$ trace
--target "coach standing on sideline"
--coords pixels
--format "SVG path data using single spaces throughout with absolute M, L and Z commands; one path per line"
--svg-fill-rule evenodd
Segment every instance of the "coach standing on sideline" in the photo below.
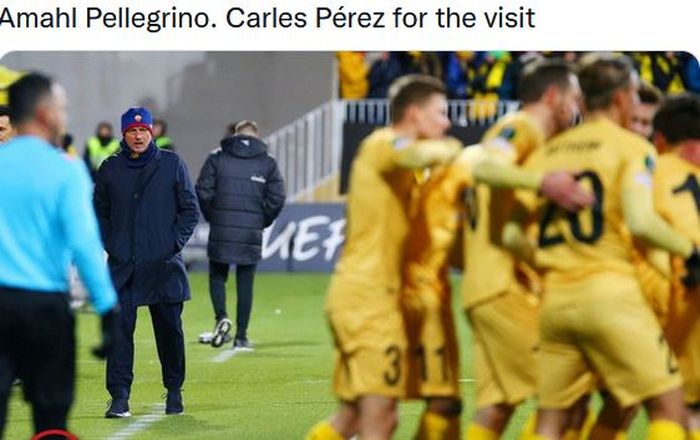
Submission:
M 104 263 L 97 222 L 91 203 L 92 187 L 88 171 L 81 161 L 69 157 L 56 147 L 64 132 L 66 121 L 66 95 L 61 87 L 43 75 L 32 73 L 21 78 L 9 88 L 10 114 L 18 135 L 0 149 L 0 439 L 4 428 L 10 387 L 16 374 L 23 382 L 25 397 L 32 405 L 34 428 L 37 433 L 52 429 L 66 429 L 68 413 L 74 399 L 75 358 L 74 316 L 70 310 L 68 270 L 71 262 L 75 263 L 96 311 L 102 316 L 103 344 L 93 352 L 102 358 L 111 350 L 116 319 L 116 295 Z
M 266 151 L 266 145 L 259 139 L 257 123 L 250 121 L 241 121 L 235 125 L 235 134 L 222 139 L 221 147 L 210 154 L 202 168 L 196 186 L 199 203 L 206 220 L 211 223 L 208 244 L 210 296 L 214 307 L 216 323 L 211 343 L 216 348 L 225 342 L 232 324 L 227 316 L 225 301 L 225 285 L 231 263 L 236 265 L 237 312 L 234 348 L 251 350 L 252 346 L 247 337 L 247 330 L 252 308 L 253 284 L 256 266 L 261 257 L 262 233 L 276 218 L 284 205 L 285 197 L 284 183 L 276 162 Z
M 134 333 L 138 306 L 149 306 L 162 372 L 163 384 L 167 390 L 165 414 L 179 414 L 183 412 L 181 389 L 185 376 L 185 349 L 181 317 L 183 302 L 190 299 L 189 285 L 181 251 L 193 232 L 199 217 L 196 195 L 185 164 L 176 154 L 158 149 L 152 139 L 153 120 L 148 110 L 139 107 L 127 110 L 121 117 L 121 129 L 123 136 L 120 153 L 110 157 L 101 165 L 96 176 L 94 200 L 110 271 L 118 293 L 121 310 L 119 331 L 114 350 L 107 363 L 106 386 L 113 400 L 104 417 L 117 418 L 130 416 L 128 401 L 133 380 Z

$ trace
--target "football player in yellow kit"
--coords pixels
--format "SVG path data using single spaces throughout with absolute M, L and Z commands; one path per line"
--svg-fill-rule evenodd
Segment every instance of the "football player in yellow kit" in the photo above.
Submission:
M 411 231 L 404 264 L 404 283 L 402 301 L 408 333 L 408 397 L 426 399 L 427 403 L 416 439 L 458 439 L 460 405 L 458 381 L 458 353 L 451 307 L 451 298 L 448 277 L 448 259 L 456 238 L 462 215 L 465 192 L 477 182 L 502 187 L 538 189 L 543 193 L 565 206 L 574 207 L 591 202 L 590 195 L 580 188 L 570 173 L 542 173 L 523 170 L 512 161 L 500 143 L 492 151 L 480 145 L 468 147 L 450 164 L 433 168 L 426 183 L 422 185 L 415 213 L 411 218 Z M 558 61 L 541 61 L 528 67 L 523 83 L 529 90 L 538 89 L 533 93 L 552 107 L 550 112 L 533 102 L 527 102 L 526 111 L 550 116 L 563 106 L 567 109 L 561 119 L 567 126 L 572 121 L 578 92 L 578 85 L 568 66 Z M 550 123 L 533 116 L 531 123 L 528 116 L 519 115 L 509 120 L 518 126 L 519 138 L 541 137 L 538 130 L 540 121 L 549 131 Z M 475 440 L 493 437 L 487 430 L 470 428 L 466 437 Z M 517 148 L 535 148 L 524 141 L 515 143 Z
M 316 424 L 306 439 L 321 440 L 347 439 L 356 434 L 364 440 L 390 439 L 397 422 L 397 400 L 405 394 L 406 366 L 406 335 L 399 302 L 403 253 L 409 230 L 409 212 L 415 187 L 415 170 L 450 161 L 462 149 L 459 141 L 444 137 L 449 124 L 444 86 L 440 81 L 420 74 L 399 78 L 390 90 L 391 127 L 377 129 L 363 141 L 353 162 L 347 204 L 347 227 L 345 247 L 331 279 L 326 302 L 326 312 L 335 342 L 335 367 L 333 389 L 340 402 L 340 408 L 329 420 Z
M 700 246 L 700 96 L 689 94 L 668 97 L 653 119 L 656 142 L 668 151 L 659 158 L 654 178 L 654 197 L 656 210 L 678 231 Z M 669 264 L 671 276 L 671 292 L 664 328 L 670 344 L 677 356 L 680 370 L 683 379 L 684 399 L 688 412 L 688 428 L 691 440 L 700 440 L 700 291 L 687 289 L 681 281 L 683 269 L 681 262 L 676 258 Z
M 684 439 L 681 379 L 675 366 L 675 360 L 658 323 L 642 296 L 631 257 L 632 244 L 628 233 L 684 259 L 688 274 L 685 281 L 695 285 L 700 279 L 700 258 L 692 242 L 672 228 L 655 213 L 652 200 L 652 171 L 655 153 L 647 141 L 626 130 L 638 98 L 637 91 L 638 77 L 626 57 L 598 55 L 587 59 L 578 75 L 585 98 L 586 118 L 582 124 L 556 137 L 528 160 L 527 167 L 542 171 L 565 168 L 578 173 L 579 181 L 597 196 L 595 205 L 576 214 L 563 212 L 552 205 L 523 192 L 522 204 L 538 213 L 538 246 L 534 259 L 544 272 L 544 299 L 541 311 L 538 390 L 539 406 L 535 439 L 559 439 L 570 408 L 580 396 L 580 381 L 597 375 L 622 408 L 644 402 L 650 420 L 648 439 Z M 504 242 L 516 248 L 524 246 L 528 241 L 519 222 L 515 221 L 504 227 Z M 591 434 L 594 439 L 600 432 L 597 425 Z
M 538 298 L 532 291 L 535 286 L 529 281 L 536 281 L 533 271 L 517 259 L 501 244 L 501 229 L 510 216 L 513 198 L 512 188 L 520 186 L 536 189 L 544 173 L 528 171 L 533 181 L 529 184 L 524 180 L 520 185 L 496 183 L 493 178 L 484 178 L 495 164 L 509 164 L 510 170 L 503 175 L 513 179 L 514 171 L 523 172 L 519 167 L 533 152 L 542 147 L 547 139 L 571 126 L 578 112 L 580 89 L 572 67 L 560 60 L 539 60 L 525 66 L 519 87 L 523 107 L 521 111 L 504 116 L 486 133 L 482 141 L 483 149 L 493 161 L 473 169 L 479 183 L 467 193 L 469 220 L 465 228 L 465 273 L 462 286 L 464 308 L 473 333 L 477 410 L 465 436 L 471 440 L 489 440 L 499 438 L 506 426 L 515 407 L 534 394 L 536 386 L 535 348 L 538 340 Z M 564 207 L 574 210 L 593 202 L 590 195 L 575 185 L 563 185 L 559 188 L 574 199 L 563 203 Z

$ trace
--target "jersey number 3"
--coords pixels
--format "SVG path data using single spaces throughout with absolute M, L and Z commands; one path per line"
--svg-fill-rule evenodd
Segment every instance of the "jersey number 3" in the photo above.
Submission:
M 593 206 L 577 213 L 564 213 L 568 222 L 571 233 L 577 241 L 589 244 L 593 244 L 602 237 L 604 224 L 603 213 L 604 190 L 602 183 L 598 175 L 592 171 L 584 171 L 576 176 L 576 180 L 580 182 L 588 182 L 595 196 L 596 201 Z M 563 211 L 554 204 L 550 202 L 544 208 L 539 227 L 539 247 L 544 248 L 564 243 L 564 236 L 554 227 L 553 223 Z M 585 231 L 582 225 L 582 217 L 586 215 L 591 216 L 591 226 L 589 231 Z

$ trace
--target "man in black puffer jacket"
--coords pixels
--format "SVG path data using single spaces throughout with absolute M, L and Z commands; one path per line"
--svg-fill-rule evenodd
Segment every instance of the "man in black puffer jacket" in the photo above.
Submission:
M 256 265 L 261 258 L 261 252 L 263 229 L 271 225 L 283 207 L 285 199 L 284 183 L 276 162 L 266 151 L 266 146 L 258 137 L 257 124 L 251 121 L 241 121 L 236 126 L 235 134 L 221 140 L 221 147 L 211 152 L 203 166 L 196 184 L 196 190 L 201 210 L 210 225 L 208 246 L 210 294 L 215 313 L 216 323 L 211 342 L 212 346 L 219 347 L 226 341 L 232 324 L 227 315 L 225 301 L 225 285 L 231 263 L 236 265 L 237 309 L 234 348 L 253 349 L 246 335 L 252 306 L 253 283 Z

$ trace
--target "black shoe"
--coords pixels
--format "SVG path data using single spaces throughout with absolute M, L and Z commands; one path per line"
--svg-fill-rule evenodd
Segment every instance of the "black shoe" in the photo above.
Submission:
M 212 347 L 216 348 L 220 347 L 231 339 L 229 333 L 232 327 L 232 323 L 228 318 L 223 318 L 217 322 L 214 330 L 213 335 L 211 342 Z
M 182 414 L 184 413 L 184 409 L 182 397 L 180 390 L 168 390 L 166 400 L 165 414 L 171 415 Z
M 253 351 L 254 347 L 252 343 L 246 338 L 244 338 L 236 337 L 233 344 L 233 349 L 237 350 L 246 351 Z
M 129 411 L 128 398 L 114 398 L 109 402 L 109 406 L 105 414 L 105 418 L 126 418 L 131 417 L 131 413 Z

